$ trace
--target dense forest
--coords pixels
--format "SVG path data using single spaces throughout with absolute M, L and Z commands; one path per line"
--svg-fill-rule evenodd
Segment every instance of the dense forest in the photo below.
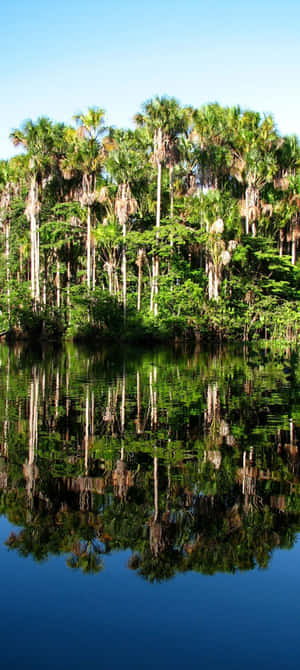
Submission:
M 281 137 L 271 117 L 237 107 L 227 108 L 215 103 L 197 109 L 181 106 L 174 98 L 158 97 L 145 103 L 135 117 L 135 128 L 127 130 L 105 126 L 104 110 L 90 107 L 86 114 L 74 115 L 74 126 L 67 126 L 43 117 L 34 122 L 30 120 L 10 133 L 13 145 L 22 149 L 12 159 L 0 161 L 0 241 L 1 245 L 0 286 L 0 333 L 18 336 L 47 336 L 131 338 L 217 337 L 247 340 L 260 337 L 267 339 L 296 339 L 300 328 L 299 296 L 300 278 L 297 256 L 300 234 L 300 148 L 297 136 Z

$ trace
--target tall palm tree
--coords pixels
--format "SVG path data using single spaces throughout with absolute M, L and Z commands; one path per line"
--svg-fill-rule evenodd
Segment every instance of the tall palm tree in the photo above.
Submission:
M 300 222 L 300 182 L 299 178 L 300 156 L 300 147 L 299 142 L 296 136 L 288 136 L 283 138 L 282 142 L 277 153 L 278 163 L 278 170 L 274 180 L 274 186 L 279 193 L 280 199 L 276 202 L 275 211 L 279 215 L 280 227 L 280 255 L 283 256 L 284 244 L 285 239 L 291 242 L 291 254 L 292 264 L 294 265 L 296 261 L 296 249 L 300 236 L 299 224 Z
M 73 117 L 77 126 L 77 132 L 73 129 L 68 129 L 67 134 L 67 139 L 69 146 L 65 157 L 62 162 L 62 166 L 65 176 L 70 178 L 76 174 L 80 175 L 81 181 L 81 186 L 79 194 L 80 205 L 87 210 L 87 241 L 86 245 L 87 253 L 86 257 L 87 273 L 87 287 L 90 291 L 91 283 L 91 274 L 92 208 L 98 198 L 97 189 L 97 179 L 102 169 L 107 149 L 109 148 L 107 129 L 105 125 L 105 114 L 103 109 L 95 107 L 96 108 L 89 108 L 86 114 L 79 113 Z M 102 137 L 106 135 L 106 140 Z
M 10 240 L 11 218 L 11 210 L 13 198 L 18 194 L 19 188 L 19 183 L 18 174 L 15 168 L 15 163 L 12 161 L 0 161 L 0 227 L 2 227 L 5 235 L 5 253 L 6 275 L 7 316 L 9 325 L 10 323 L 10 252 Z
M 156 210 L 156 244 L 157 248 L 153 266 L 154 286 L 154 315 L 158 316 L 158 305 L 157 301 L 158 291 L 159 265 L 158 247 L 159 239 L 159 232 L 161 216 L 161 190 L 162 168 L 164 163 L 168 165 L 169 169 L 170 191 L 170 209 L 171 219 L 173 216 L 174 198 L 173 185 L 173 176 L 174 168 L 179 152 L 179 137 L 186 130 L 187 124 L 187 116 L 184 110 L 180 107 L 178 102 L 175 98 L 161 97 L 157 97 L 143 104 L 142 113 L 135 115 L 135 120 L 138 126 L 146 127 L 152 147 L 152 159 L 157 169 L 157 187 Z
M 107 166 L 114 180 L 118 185 L 115 201 L 115 214 L 119 223 L 122 227 L 123 244 L 122 247 L 122 281 L 123 307 L 124 323 L 126 319 L 127 285 L 126 260 L 126 247 L 127 225 L 128 220 L 136 214 L 138 206 L 137 201 L 133 195 L 133 191 L 137 186 L 138 181 L 140 180 L 143 172 L 143 159 L 135 133 L 131 131 L 120 131 L 114 134 L 115 147 L 110 154 Z
M 60 150 L 60 145 L 63 135 L 63 124 L 53 124 L 47 117 L 40 117 L 35 124 L 32 120 L 25 121 L 21 129 L 14 129 L 10 135 L 14 146 L 21 146 L 25 149 L 28 160 L 27 167 L 27 172 L 29 183 L 29 188 L 25 213 L 27 218 L 30 222 L 31 256 L 31 293 L 34 310 L 38 308 L 40 301 L 40 251 L 39 228 L 39 216 L 41 205 L 41 196 L 43 189 L 47 183 L 47 180 L 52 178 L 54 164 L 57 163 Z
M 239 108 L 234 108 L 227 110 L 216 103 L 212 103 L 191 111 L 192 122 L 191 125 L 190 138 L 194 145 L 194 152 L 196 156 L 198 165 L 198 176 L 199 186 L 204 192 L 209 189 L 215 189 L 220 188 L 222 180 L 225 176 L 229 176 L 229 171 L 232 158 L 230 147 L 230 143 L 231 135 L 229 125 L 229 110 L 232 117 L 239 116 L 240 112 Z
M 262 120 L 259 114 L 251 111 L 245 111 L 238 119 L 234 117 L 234 123 L 231 123 L 232 135 L 231 149 L 232 153 L 232 175 L 243 184 L 245 191 L 245 233 L 249 234 L 249 225 L 252 221 L 252 236 L 256 235 L 256 226 L 260 205 L 260 192 L 266 184 L 272 182 L 278 169 L 278 164 L 276 154 L 280 141 L 271 116 L 267 116 Z

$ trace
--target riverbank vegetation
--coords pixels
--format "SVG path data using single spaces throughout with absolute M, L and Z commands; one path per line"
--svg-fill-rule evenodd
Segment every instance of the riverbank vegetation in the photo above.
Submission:
M 237 107 L 225 108 L 216 103 L 196 109 L 181 106 L 174 98 L 162 97 L 147 101 L 135 118 L 135 129 L 127 130 L 106 127 L 103 109 L 90 107 L 86 114 L 76 114 L 72 127 L 43 118 L 27 122 L 11 133 L 12 143 L 22 151 L 9 160 L 0 162 L 0 241 L 1 245 L 0 284 L 0 332 L 30 337 L 51 336 L 129 338 L 213 337 L 247 340 L 260 337 L 268 339 L 297 339 L 300 328 L 298 251 L 300 235 L 300 148 L 296 136 L 281 137 L 271 117 Z

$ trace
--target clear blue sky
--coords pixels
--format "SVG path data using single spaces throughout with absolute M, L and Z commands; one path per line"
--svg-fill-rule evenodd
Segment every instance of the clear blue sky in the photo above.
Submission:
M 19 126 L 24 119 L 47 115 L 58 121 L 70 122 L 74 113 L 95 104 L 106 109 L 108 123 L 127 127 L 142 102 L 156 94 L 174 95 L 184 104 L 200 105 L 211 100 L 226 105 L 238 104 L 273 114 L 281 133 L 299 133 L 300 101 L 300 39 L 300 0 L 253 0 L 249 2 L 228 0 L 67 0 L 1 0 L 0 50 L 1 63 L 0 84 L 0 157 L 5 158 L 14 152 L 8 137 L 11 128 Z

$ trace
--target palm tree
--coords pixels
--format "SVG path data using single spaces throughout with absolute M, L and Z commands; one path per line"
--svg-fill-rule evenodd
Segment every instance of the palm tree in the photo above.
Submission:
M 275 210 L 279 214 L 280 224 L 280 255 L 283 255 L 285 237 L 291 243 L 291 252 L 292 264 L 295 265 L 296 259 L 296 246 L 300 236 L 299 224 L 300 220 L 299 212 L 300 208 L 300 183 L 297 174 L 300 164 L 300 148 L 298 140 L 296 136 L 289 136 L 284 138 L 277 153 L 278 163 L 278 171 L 274 180 L 274 186 L 280 193 L 280 200 L 276 203 Z M 287 223 L 287 235 L 284 229 Z
M 122 250 L 122 279 L 123 309 L 124 323 L 126 319 L 127 287 L 126 257 L 126 247 L 127 225 L 128 219 L 136 214 L 138 205 L 136 200 L 133 195 L 132 191 L 141 175 L 143 168 L 143 162 L 139 159 L 141 158 L 139 148 L 136 139 L 136 134 L 130 131 L 120 131 L 114 134 L 115 147 L 110 154 L 107 165 L 114 180 L 118 185 L 114 209 L 118 222 L 122 228 L 122 235 L 123 239 Z
M 194 153 L 197 159 L 198 167 L 198 179 L 200 188 L 204 191 L 218 189 L 221 185 L 222 180 L 225 176 L 229 176 L 229 171 L 232 158 L 230 147 L 230 143 L 231 135 L 229 125 L 229 116 L 233 118 L 239 116 L 240 112 L 239 108 L 232 108 L 230 111 L 216 103 L 213 103 L 191 111 L 192 122 L 191 127 L 190 138 L 194 146 Z
M 262 121 L 259 114 L 251 111 L 245 111 L 237 120 L 236 116 L 231 124 L 233 135 L 231 150 L 232 150 L 232 164 L 231 171 L 233 176 L 244 185 L 245 191 L 245 233 L 249 234 L 249 223 L 252 222 L 252 235 L 256 236 L 256 221 L 258 217 L 260 206 L 260 192 L 265 185 L 272 182 L 278 168 L 276 153 L 280 143 L 272 117 L 267 115 Z
M 58 156 L 61 149 L 60 145 L 63 135 L 63 124 L 53 124 L 47 117 L 40 117 L 35 124 L 31 119 L 24 123 L 21 129 L 14 129 L 10 135 L 12 141 L 15 146 L 21 146 L 25 149 L 28 160 L 27 167 L 27 173 L 29 181 L 29 188 L 25 213 L 27 218 L 30 222 L 31 256 L 31 293 L 34 309 L 36 310 L 40 302 L 40 251 L 39 228 L 39 216 L 41 205 L 41 194 L 46 185 L 48 180 L 52 178 L 54 165 L 58 160 Z
M 157 187 L 156 210 L 156 252 L 153 263 L 154 301 L 154 315 L 158 316 L 158 305 L 157 301 L 158 291 L 159 265 L 158 247 L 159 239 L 159 232 L 161 216 L 161 190 L 162 168 L 163 163 L 167 164 L 169 168 L 170 192 L 170 214 L 172 219 L 174 204 L 173 179 L 174 166 L 177 161 L 179 153 L 179 139 L 186 129 L 187 125 L 187 117 L 184 110 L 180 108 L 178 101 L 174 98 L 163 97 L 161 98 L 157 97 L 143 104 L 142 113 L 135 115 L 135 120 L 138 126 L 146 127 L 152 147 L 152 160 L 157 169 Z
M 66 155 L 61 165 L 66 178 L 71 178 L 76 174 L 80 176 L 81 180 L 81 187 L 79 191 L 79 199 L 81 206 L 87 210 L 87 241 L 86 245 L 87 253 L 86 257 L 87 275 L 87 287 L 89 292 L 91 285 L 91 256 L 92 238 L 91 234 L 92 228 L 92 207 L 96 203 L 98 198 L 97 187 L 97 176 L 100 174 L 109 145 L 107 133 L 107 128 L 104 124 L 104 110 L 100 108 L 88 108 L 88 112 L 85 115 L 81 113 L 73 117 L 77 125 L 77 132 L 73 129 L 68 129 L 66 137 L 69 145 Z M 106 133 L 106 142 L 103 137 Z
M 6 273 L 6 284 L 7 306 L 7 311 L 8 323 L 10 326 L 10 245 L 11 212 L 12 199 L 17 195 L 19 188 L 18 180 L 16 172 L 13 168 L 14 166 L 13 162 L 1 161 L 0 164 L 0 223 L 3 227 L 5 235 L 5 251 Z

